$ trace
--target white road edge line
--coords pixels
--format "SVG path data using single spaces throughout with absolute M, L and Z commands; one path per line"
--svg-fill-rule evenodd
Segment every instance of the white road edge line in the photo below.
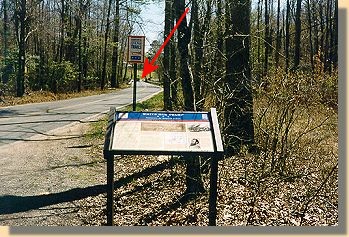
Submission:
M 66 125 L 65 126 L 53 129 L 46 132 L 48 134 L 47 136 L 50 136 L 50 134 L 54 134 L 62 130 L 66 130 L 79 124 L 81 124 L 81 122 L 90 122 L 94 120 L 96 121 L 100 119 L 110 111 L 106 110 L 99 113 L 80 120 L 81 121 L 76 121 Z M 40 134 L 36 134 L 26 139 L 29 139 L 25 141 L 18 141 L 0 146 L 0 149 L 6 149 L 6 147 L 30 141 L 30 139 L 34 139 L 31 141 L 35 141 L 35 139 L 42 138 L 42 136 L 46 136 L 44 135 Z M 137 100 L 137 102 L 142 102 L 162 92 L 164 90 L 159 90 L 159 91 L 152 94 L 141 99 Z M 115 108 L 118 109 L 128 106 L 132 104 L 132 102 Z M 61 135 L 63 137 L 68 135 Z M 49 140 L 51 139 L 46 139 Z

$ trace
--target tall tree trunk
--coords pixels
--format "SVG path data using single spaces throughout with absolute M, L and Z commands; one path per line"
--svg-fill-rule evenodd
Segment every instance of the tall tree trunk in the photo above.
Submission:
M 164 73 L 163 71 L 164 76 L 163 81 L 164 93 L 163 100 L 164 106 L 164 110 L 172 110 L 171 100 L 170 95 L 171 97 L 170 79 L 170 75 L 169 71 L 170 67 L 170 48 L 165 46 L 164 50 L 163 63 L 163 67 Z M 170 26 L 171 22 L 172 0 L 165 0 L 165 16 L 164 37 L 164 42 L 169 34 L 171 30 Z
M 111 82 L 111 87 L 114 88 L 118 88 L 119 86 L 119 81 L 117 78 L 118 57 L 119 37 L 119 27 L 120 23 L 119 18 L 119 13 L 120 5 L 119 0 L 116 0 L 115 3 L 115 12 L 114 21 L 113 40 L 113 46 L 112 63 Z
M 318 18 L 316 8 L 316 3 L 313 1 L 312 0 L 313 9 L 312 13 L 313 17 L 313 22 L 316 22 L 316 24 L 314 24 L 314 29 L 313 27 L 314 35 L 314 54 L 317 55 L 319 51 L 319 29 Z
M 61 22 L 60 31 L 61 29 L 60 36 L 60 40 L 59 57 L 59 62 L 61 63 L 63 59 L 64 51 L 64 39 L 66 20 L 65 4 L 65 0 L 61 0 Z
M 301 0 L 297 0 L 296 12 L 295 19 L 295 44 L 294 61 L 293 70 L 295 70 L 299 67 L 300 63 L 300 59 L 301 43 L 301 2 L 302 2 Z
M 224 39 L 224 31 L 222 30 L 218 30 L 216 40 L 216 48 L 217 48 L 215 56 L 215 61 L 216 63 L 214 71 L 215 71 L 214 75 L 215 79 L 215 81 L 219 81 L 223 76 L 222 70 L 220 70 L 219 65 L 223 65 L 224 63 L 222 57 L 223 53 Z M 218 23 L 217 28 L 219 29 L 223 29 L 223 25 L 222 22 L 224 22 L 223 11 L 223 5 L 222 0 L 217 0 L 217 25 Z
M 199 46 L 198 51 L 196 54 L 196 60 L 201 62 L 200 65 L 200 70 L 199 68 L 201 78 L 200 83 L 200 93 L 201 101 L 197 100 L 196 103 L 200 110 L 204 110 L 205 101 L 207 97 L 206 95 L 209 88 L 208 83 L 211 79 L 212 77 L 210 74 L 210 69 L 209 60 L 205 57 L 204 53 L 206 48 L 208 48 L 205 42 L 209 42 L 210 34 L 210 25 L 212 18 L 212 9 L 214 2 L 213 0 L 208 0 L 206 3 L 205 15 L 204 16 L 203 25 L 201 28 L 201 38 L 199 42 L 200 48 Z
M 7 83 L 9 79 L 10 67 L 12 67 L 12 66 L 8 64 L 8 32 L 9 34 L 8 27 L 9 23 L 8 12 L 8 7 L 7 0 L 3 0 L 3 40 L 4 44 L 3 48 L 4 66 L 5 66 L 3 72 L 2 77 L 2 81 L 3 83 Z
M 89 54 L 90 40 L 90 34 L 85 34 L 83 37 L 83 60 L 82 65 L 83 69 L 83 86 L 88 86 L 87 83 L 88 69 L 91 64 L 93 67 L 94 63 L 92 62 L 90 62 Z M 84 18 L 85 24 L 87 29 L 90 29 L 91 15 L 91 5 L 90 7 L 91 2 L 89 0 L 87 3 L 87 7 L 86 12 Z
M 286 12 L 285 33 L 285 69 L 286 73 L 288 72 L 289 68 L 289 58 L 290 40 L 290 0 L 287 0 L 286 7 Z
M 193 94 L 192 80 L 189 69 L 189 54 L 188 45 L 190 42 L 190 31 L 188 28 L 187 21 L 185 17 L 178 28 L 178 48 L 180 59 L 180 74 L 182 81 L 182 86 L 184 101 L 184 110 L 189 111 L 195 111 L 194 92 Z M 186 180 L 186 187 L 187 185 L 186 193 L 191 196 L 204 191 L 203 182 L 202 183 L 200 164 L 199 158 L 196 156 L 185 156 L 187 177 Z M 176 14 L 177 22 L 185 10 L 185 5 L 184 1 L 175 1 Z
M 189 69 L 189 52 L 188 45 L 190 42 L 190 30 L 187 25 L 187 21 L 185 17 L 184 19 L 178 28 L 178 48 L 180 59 L 179 57 L 180 63 L 180 74 L 182 82 L 183 91 L 184 105 L 184 110 L 189 111 L 195 111 L 194 95 L 193 90 L 192 84 L 192 80 Z M 177 12 L 176 10 L 177 22 L 183 13 L 185 11 L 185 7 L 184 2 L 180 1 L 175 1 Z
M 81 17 L 82 11 L 82 4 L 81 0 L 80 0 L 80 4 L 79 2 L 80 8 L 79 14 L 76 18 L 77 22 L 78 34 L 78 62 L 79 72 L 78 77 L 77 88 L 78 92 L 81 92 L 82 88 L 82 78 L 83 74 L 82 71 L 83 67 L 82 62 L 82 21 Z
M 268 0 L 265 0 L 265 30 L 264 39 L 265 37 L 264 46 L 265 53 L 264 56 L 264 75 L 267 75 L 268 71 L 269 56 L 270 44 L 270 24 L 269 19 L 268 4 Z
M 280 20 L 280 0 L 278 0 L 277 5 L 277 31 L 276 42 L 275 59 L 275 63 L 276 67 L 279 67 L 279 57 L 281 46 L 281 37 Z
M 330 51 L 330 37 L 332 25 L 330 21 L 331 21 L 331 14 L 332 2 L 331 0 L 327 0 L 326 13 L 326 24 L 325 33 L 326 31 L 325 38 L 324 59 L 324 70 L 327 72 L 331 72 L 331 68 Z
M 339 68 L 338 67 L 338 1 L 335 0 L 334 15 L 333 32 L 333 39 L 331 47 L 332 51 L 331 56 L 334 68 L 335 69 Z
M 111 8 L 113 0 L 109 0 L 107 9 L 107 13 L 106 26 L 104 37 L 104 45 L 103 56 L 102 71 L 100 87 L 102 91 L 105 87 L 106 81 L 106 74 L 107 56 L 107 50 L 108 40 L 110 25 L 110 16 Z
M 263 0 L 258 0 L 257 17 L 257 33 L 258 37 L 257 42 L 257 55 L 258 69 L 261 69 L 261 37 L 260 28 L 261 20 L 262 16 Z M 261 72 L 261 71 L 262 70 L 258 71 Z M 258 77 L 259 79 L 259 74 Z M 220 1 L 222 0 L 218 0 Z
M 18 62 L 17 83 L 17 91 L 16 95 L 19 97 L 23 96 L 25 91 L 24 87 L 25 73 L 25 69 L 26 53 L 25 55 L 26 47 L 26 43 L 25 39 L 26 35 L 26 0 L 20 0 L 19 5 L 17 11 L 18 20 L 17 25 L 17 29 L 19 30 L 18 39 L 18 45 L 19 49 L 18 56 Z
M 273 34 L 274 30 L 273 29 L 273 24 L 274 26 L 272 19 L 273 21 L 274 11 L 274 0 L 269 0 L 269 39 L 268 37 L 269 43 L 269 55 L 270 57 L 273 53 L 273 49 L 274 50 L 272 45 L 273 43 Z
M 118 78 L 121 78 L 118 81 L 119 84 L 125 81 L 126 81 L 127 69 L 127 62 L 124 67 L 123 60 L 125 57 L 125 51 L 123 50 L 119 53 L 118 68 Z M 126 37 L 122 37 L 120 40 L 120 46 L 122 47 L 126 47 L 125 43 L 126 39 Z
M 211 16 L 211 8 L 212 0 L 206 0 L 206 8 L 207 6 L 204 19 L 202 24 L 199 19 L 199 7 L 198 0 L 192 0 L 192 13 L 191 18 L 193 25 L 193 29 L 192 33 L 193 37 L 193 46 L 194 56 L 193 63 L 194 67 L 193 74 L 193 82 L 196 107 L 197 110 L 202 110 L 204 102 L 204 97 L 202 93 L 202 88 L 203 72 L 202 67 L 204 48 L 204 36 L 207 30 L 207 28 L 210 22 Z
M 321 0 L 319 5 L 319 9 L 320 27 L 320 35 L 319 50 L 320 52 L 324 52 L 325 46 L 324 41 L 325 43 L 325 25 L 324 16 L 323 1 Z M 324 55 L 318 55 L 321 57 L 321 61 L 324 65 Z
M 307 12 L 308 10 L 307 16 L 308 16 L 309 34 L 309 51 L 310 57 L 311 69 L 313 72 L 314 68 L 314 57 L 313 40 L 313 28 L 311 16 L 312 8 L 310 2 L 310 0 L 307 0 L 307 5 L 308 7 Z
M 171 103 L 172 107 L 176 106 L 179 104 L 177 103 L 178 97 L 177 92 L 178 86 L 178 82 L 176 74 L 176 67 L 177 69 L 176 60 L 176 48 L 175 41 L 174 37 L 172 37 L 169 44 L 170 44 L 170 68 L 169 73 L 170 73 L 171 93 Z M 170 29 L 172 29 L 174 28 L 175 12 L 174 4 L 172 4 L 172 7 L 170 21 Z
M 225 82 L 227 90 L 226 94 L 224 114 L 224 126 L 223 133 L 225 136 L 225 142 L 226 152 L 231 155 L 239 151 L 242 144 L 250 144 L 254 142 L 253 115 L 253 106 L 251 84 L 252 80 L 249 61 L 250 57 L 250 20 L 251 4 L 250 0 L 227 0 L 226 36 L 225 44 L 226 48 L 226 73 Z
M 196 103 L 197 109 L 201 111 L 201 106 L 197 104 L 202 99 L 200 94 L 201 80 L 201 70 L 202 52 L 202 48 L 201 50 L 202 44 L 201 45 L 202 37 L 202 33 L 200 28 L 199 15 L 198 3 L 197 0 L 193 0 L 192 2 L 191 17 L 192 27 L 193 25 L 192 32 L 193 37 L 192 35 L 193 43 L 192 41 L 194 55 L 193 60 L 193 79 L 194 95 Z

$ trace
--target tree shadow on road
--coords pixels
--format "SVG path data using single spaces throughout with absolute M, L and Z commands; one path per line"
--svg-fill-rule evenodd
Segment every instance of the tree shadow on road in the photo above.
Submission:
M 62 134 L 56 134 L 56 129 L 65 128 L 79 124 L 90 124 L 99 122 L 100 117 L 106 113 L 94 112 L 52 112 L 41 114 L 22 114 L 15 112 L 17 111 L 2 109 L 0 107 L 0 119 L 5 119 L 0 121 L 0 145 L 10 144 L 17 141 L 31 142 L 36 141 L 59 140 L 66 140 L 84 137 L 84 134 L 71 134 L 69 130 Z M 16 120 L 12 120 L 15 116 Z M 26 118 L 22 120 L 18 118 Z
M 12 214 L 37 209 L 48 206 L 62 203 L 66 202 L 70 202 L 106 193 L 106 185 L 97 185 L 84 188 L 76 188 L 62 192 L 58 193 L 28 196 L 22 196 L 8 195 L 0 196 L 0 215 L 8 214 Z M 136 179 L 149 176 L 154 173 L 163 171 L 163 170 L 174 167 L 175 162 L 171 160 L 145 169 L 141 171 L 115 181 L 114 187 L 116 189 L 129 183 Z

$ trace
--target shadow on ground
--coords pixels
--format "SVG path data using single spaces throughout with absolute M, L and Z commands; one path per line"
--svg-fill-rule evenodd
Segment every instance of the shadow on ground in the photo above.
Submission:
M 76 188 L 66 191 L 58 193 L 40 195 L 28 196 L 22 196 L 8 195 L 0 196 L 0 215 L 11 214 L 33 210 L 52 205 L 66 202 L 70 202 L 106 193 L 106 185 L 97 185 L 84 188 Z M 115 189 L 127 184 L 138 178 L 146 177 L 154 173 L 163 171 L 164 170 L 173 167 L 175 163 L 174 161 L 170 160 L 154 166 L 147 168 L 142 171 L 133 174 L 115 181 Z

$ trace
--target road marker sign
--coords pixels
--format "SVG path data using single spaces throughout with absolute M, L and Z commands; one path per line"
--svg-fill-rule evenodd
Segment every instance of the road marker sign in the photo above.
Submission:
M 130 63 L 144 63 L 144 59 L 145 41 L 145 36 L 128 36 L 128 60 L 126 60 Z

